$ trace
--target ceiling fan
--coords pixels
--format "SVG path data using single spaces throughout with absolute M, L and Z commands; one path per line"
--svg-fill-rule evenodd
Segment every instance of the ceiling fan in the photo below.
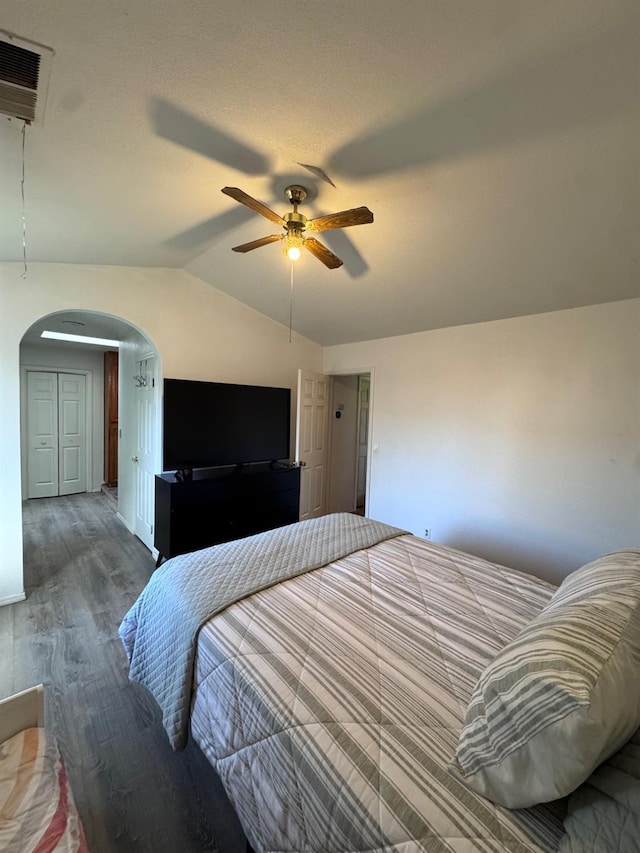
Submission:
M 302 248 L 306 249 L 327 267 L 333 269 L 341 267 L 344 262 L 313 236 L 307 236 L 308 232 L 319 232 L 332 229 L 339 229 L 355 225 L 372 223 L 374 219 L 372 212 L 366 207 L 355 208 L 310 219 L 298 212 L 298 205 L 304 201 L 308 194 L 306 188 L 296 183 L 285 188 L 285 195 L 292 205 L 292 211 L 281 216 L 237 187 L 226 187 L 222 189 L 223 193 L 284 228 L 286 232 L 272 235 L 234 247 L 231 251 L 244 253 L 276 241 L 282 241 L 284 252 L 293 260 L 299 259 Z

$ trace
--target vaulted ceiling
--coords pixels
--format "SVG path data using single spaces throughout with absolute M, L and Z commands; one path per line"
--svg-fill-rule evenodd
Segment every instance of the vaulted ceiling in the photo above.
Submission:
M 290 208 L 282 190 L 294 180 L 309 188 L 308 216 L 366 205 L 375 213 L 375 223 L 318 235 L 344 262 L 342 269 L 328 270 L 307 252 L 295 267 L 294 328 L 324 345 L 639 297 L 640 6 L 636 0 L 398 0 L 318 0 L 314 3 L 189 0 L 3 0 L 1 29 L 55 49 L 44 122 L 27 128 L 25 141 L 27 250 L 30 261 L 182 268 L 285 324 L 289 321 L 290 266 L 275 243 L 242 256 L 230 247 L 274 233 L 274 225 L 219 192 L 223 186 L 237 186 L 282 214 Z M 22 261 L 21 122 L 0 117 L 0 260 Z M 324 168 L 335 188 L 299 166 L 301 162 Z

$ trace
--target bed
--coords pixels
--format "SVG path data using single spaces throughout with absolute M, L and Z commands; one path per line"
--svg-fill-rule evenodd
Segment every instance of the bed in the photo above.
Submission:
M 192 617 L 186 615 L 195 598 L 200 606 L 204 587 L 226 587 L 229 571 L 235 571 L 234 545 L 219 546 L 169 561 L 159 571 L 122 624 L 120 633 L 132 664 L 131 677 L 150 688 L 160 703 L 172 745 L 182 746 L 180 713 L 166 695 L 175 691 L 175 678 L 167 688 L 167 672 L 177 660 L 190 733 L 219 775 L 254 850 L 380 853 L 424 851 L 543 853 L 557 849 L 563 836 L 564 799 L 520 809 L 507 808 L 473 790 L 455 767 L 456 751 L 470 701 L 484 669 L 550 604 L 556 588 L 546 582 L 383 525 L 376 527 L 373 543 L 357 547 L 374 522 L 341 513 L 320 524 L 355 526 L 359 534 L 337 559 L 333 546 L 303 562 L 290 556 L 279 531 L 242 540 L 251 566 L 271 564 L 285 552 L 296 568 L 256 579 L 255 573 L 232 592 L 215 593 L 211 617 L 193 617 L 191 652 L 175 652 L 182 642 L 172 639 Z M 290 526 L 295 536 L 314 543 L 323 536 L 315 521 Z M 184 596 L 185 576 L 197 584 L 194 596 Z M 206 584 L 202 576 L 210 562 L 218 563 Z M 153 649 L 158 642 L 166 648 L 158 664 Z M 260 554 L 266 536 L 267 557 Z M 178 626 L 167 632 L 167 620 Z

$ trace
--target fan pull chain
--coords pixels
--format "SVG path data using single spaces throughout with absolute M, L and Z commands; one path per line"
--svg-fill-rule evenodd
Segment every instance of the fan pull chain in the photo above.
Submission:
M 21 186 L 22 208 L 22 232 L 23 262 L 24 268 L 21 277 L 22 279 L 26 279 L 27 273 L 27 260 L 26 237 L 26 216 L 25 193 L 25 147 L 26 129 L 28 122 L 24 120 L 22 131 L 22 167 Z
M 292 343 L 292 328 L 293 310 L 294 288 L 294 265 L 295 261 L 291 260 L 290 283 L 290 300 L 289 323 L 289 343 Z

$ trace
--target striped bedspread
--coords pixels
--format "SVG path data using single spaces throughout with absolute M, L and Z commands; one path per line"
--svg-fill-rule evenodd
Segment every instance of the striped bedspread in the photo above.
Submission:
M 290 525 L 173 558 L 155 573 L 121 623 L 119 634 L 130 662 L 129 678 L 143 685 L 152 693 L 162 710 L 164 726 L 173 748 L 182 748 L 187 740 L 193 664 L 197 633 L 207 620 L 234 602 L 265 588 L 327 564 L 334 560 L 404 532 L 388 525 L 347 513 L 335 513 Z
M 312 851 L 316 853 L 450 851 L 454 853 L 547 853 L 556 849 L 562 834 L 562 803 L 509 812 L 465 788 L 449 771 L 468 699 L 484 666 L 546 603 L 555 589 L 540 580 L 404 534 L 237 602 L 206 624 L 198 639 L 191 731 L 223 781 L 255 851 Z

